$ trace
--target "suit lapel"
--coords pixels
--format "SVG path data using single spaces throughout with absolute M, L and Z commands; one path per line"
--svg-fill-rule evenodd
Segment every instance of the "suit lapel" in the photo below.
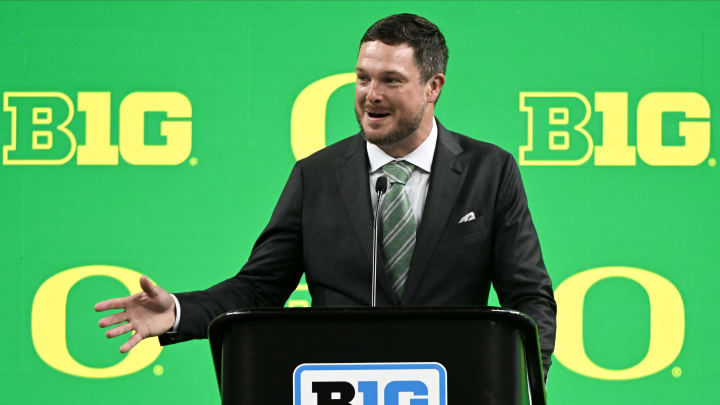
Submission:
M 368 280 L 371 280 L 372 248 L 372 232 L 374 215 L 370 198 L 369 173 L 365 143 L 361 135 L 356 135 L 345 152 L 346 161 L 341 164 L 337 172 L 337 180 L 348 215 L 359 244 L 358 246 L 366 260 L 366 264 Z M 384 295 L 390 299 L 394 305 L 399 305 L 399 300 L 390 287 L 390 283 L 387 277 L 381 257 L 379 258 L 377 279 L 378 283 L 378 291 L 384 291 Z M 368 299 L 371 294 L 368 290 Z
M 458 143 L 456 138 L 438 123 L 438 138 L 429 183 L 429 188 L 424 207 L 420 226 L 417 233 L 417 240 L 409 273 L 402 299 L 403 304 L 410 301 L 421 280 L 424 272 L 448 220 L 451 210 L 454 205 L 466 173 L 466 167 L 458 157 L 463 149 Z

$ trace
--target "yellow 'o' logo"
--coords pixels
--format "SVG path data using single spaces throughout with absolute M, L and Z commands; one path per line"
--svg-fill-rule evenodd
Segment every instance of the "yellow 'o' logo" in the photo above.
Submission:
M 555 292 L 558 309 L 557 323 L 558 327 L 555 354 L 556 358 L 565 366 L 575 372 L 593 378 L 611 380 L 623 380 L 639 378 L 653 374 L 663 369 L 672 363 L 680 352 L 683 344 L 685 324 L 684 305 L 680 294 L 673 284 L 661 276 L 646 270 L 628 267 L 604 267 L 589 270 L 573 275 L 558 286 Z M 613 370 L 600 367 L 591 361 L 584 350 L 583 335 L 583 309 L 586 292 L 598 281 L 614 277 L 627 278 L 636 282 L 644 288 L 648 294 L 650 307 L 650 339 L 648 352 L 644 359 L 632 367 L 620 370 Z
M 293 105 L 291 115 L 291 144 L 294 156 L 298 161 L 326 147 L 325 125 L 327 104 L 329 98 L 339 88 L 356 80 L 356 73 L 344 73 L 330 76 L 314 82 L 301 91 Z
M 126 286 L 131 295 L 140 291 L 139 281 L 140 273 L 120 267 L 101 265 L 93 265 L 74 268 L 58 273 L 44 282 L 37 291 L 33 302 L 31 319 L 32 339 L 36 351 L 41 359 L 50 366 L 62 372 L 80 377 L 97 378 L 116 377 L 133 373 L 149 365 L 158 357 L 162 350 L 157 338 L 143 340 L 120 362 L 112 366 L 104 368 L 94 368 L 85 366 L 77 362 L 69 353 L 66 341 L 66 304 L 69 291 L 79 281 L 90 276 L 106 276 L 116 279 Z

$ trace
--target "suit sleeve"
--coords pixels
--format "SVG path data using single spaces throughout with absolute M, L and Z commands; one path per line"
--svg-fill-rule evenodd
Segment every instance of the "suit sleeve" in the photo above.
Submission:
M 247 263 L 235 276 L 205 290 L 176 294 L 182 310 L 177 332 L 161 335 L 160 340 L 161 344 L 170 344 L 192 339 L 207 338 L 207 329 L 212 320 L 223 313 L 241 308 L 264 307 L 281 307 L 298 284 L 303 271 L 302 250 L 302 213 L 303 191 L 302 170 L 299 163 L 294 167 L 268 224 L 256 242 Z
M 546 376 L 551 363 L 551 355 L 554 349 L 556 322 L 556 307 L 551 282 L 544 263 L 536 230 L 532 221 L 518 166 L 512 156 L 508 154 L 503 165 L 497 200 L 493 231 L 494 235 L 494 250 L 493 283 L 502 306 L 518 310 L 530 316 L 537 323 L 544 371 Z

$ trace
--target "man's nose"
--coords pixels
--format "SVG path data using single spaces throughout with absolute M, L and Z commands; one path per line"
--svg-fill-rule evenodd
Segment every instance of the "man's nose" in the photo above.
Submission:
M 381 89 L 379 83 L 373 81 L 370 85 L 368 92 L 367 99 L 369 102 L 374 103 L 379 103 L 381 102 L 383 97 Z

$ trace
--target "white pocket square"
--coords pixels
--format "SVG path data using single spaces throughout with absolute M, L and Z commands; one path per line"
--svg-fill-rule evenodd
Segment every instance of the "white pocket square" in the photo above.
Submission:
M 475 220 L 475 216 L 474 212 L 469 212 L 469 213 L 465 215 L 460 219 L 458 223 L 463 223 Z

